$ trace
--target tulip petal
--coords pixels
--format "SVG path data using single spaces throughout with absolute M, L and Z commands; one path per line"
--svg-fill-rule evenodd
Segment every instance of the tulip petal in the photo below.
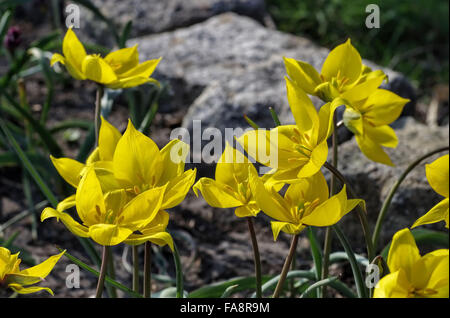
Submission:
M 159 181 L 158 185 L 163 185 L 180 176 L 184 173 L 184 170 L 186 158 L 189 153 L 189 145 L 185 143 L 178 139 L 174 139 L 169 142 L 166 146 L 162 148 L 160 152 L 164 166 L 162 174 Z
M 62 48 L 63 54 L 67 62 L 71 64 L 76 70 L 81 71 L 82 69 L 82 63 L 86 56 L 86 52 L 83 45 L 79 40 L 76 35 L 70 27 L 67 31 L 65 36 L 63 40 L 63 44 Z
M 413 225 L 412 224 L 411 229 L 416 227 L 420 225 L 430 224 L 442 221 L 445 221 L 445 227 L 449 229 L 449 201 L 448 197 L 437 204 L 424 215 L 415 221 Z
M 95 171 L 91 166 L 81 180 L 76 192 L 76 207 L 78 215 L 85 225 L 89 226 L 94 224 L 103 222 L 106 215 L 106 209 L 103 194 L 100 183 L 96 175 Z
M 257 202 L 252 201 L 247 204 L 236 208 L 235 211 L 235 215 L 238 217 L 254 217 L 258 214 L 260 210 L 256 203 Z
M 367 98 L 376 91 L 383 81 L 385 77 L 384 73 L 379 75 L 380 76 L 366 80 L 359 84 L 354 86 L 345 92 L 341 94 L 342 98 L 349 101 L 351 103 L 355 102 L 360 101 Z
M 367 136 L 361 136 L 355 135 L 355 138 L 360 149 L 363 154 L 368 158 L 373 161 L 381 163 L 386 165 L 393 166 L 394 165 L 389 157 L 380 145 L 376 143 Z
M 139 56 L 137 48 L 137 45 L 130 48 L 123 48 L 112 52 L 107 55 L 104 59 L 112 68 L 117 75 L 124 73 L 134 68 L 138 65 L 139 61 Z
M 30 287 L 24 287 L 18 284 L 9 284 L 8 287 L 12 289 L 15 292 L 21 294 L 28 294 L 35 293 L 41 291 L 46 291 L 52 295 L 54 295 L 53 291 L 49 288 L 45 287 L 38 287 L 34 286 Z
M 200 191 L 203 197 L 208 204 L 213 207 L 222 208 L 231 208 L 241 206 L 243 205 L 243 202 L 236 198 L 237 194 L 230 187 L 216 181 L 212 179 L 202 177 L 193 187 L 194 192 L 198 197 L 198 191 Z
M 341 78 L 347 78 L 349 84 L 357 80 L 361 74 L 362 66 L 362 62 L 361 57 L 357 50 L 352 46 L 350 39 L 349 38 L 346 42 L 338 46 L 331 51 L 325 61 L 322 67 L 321 74 L 325 79 L 325 80 L 330 81 L 332 77 L 337 77 L 339 73 Z
M 158 182 L 162 173 L 163 164 L 161 155 L 158 147 L 151 139 L 135 129 L 130 119 L 127 129 L 117 144 L 113 159 L 114 175 L 121 185 L 125 187 L 132 187 L 146 184 L 150 186 L 155 186 Z
M 398 139 L 394 130 L 390 126 L 386 125 L 374 127 L 369 124 L 364 126 L 364 133 L 374 142 L 382 146 L 392 148 L 396 148 L 398 144 Z
M 75 206 L 76 204 L 76 196 L 77 195 L 73 194 L 62 201 L 58 203 L 56 210 L 59 211 L 65 211 Z
M 449 155 L 445 155 L 435 160 L 435 161 L 430 164 L 426 164 L 426 173 L 427 179 L 431 187 L 439 194 L 449 199 Z
M 157 232 L 149 234 L 145 234 L 141 235 L 135 234 L 131 235 L 128 239 L 123 242 L 130 245 L 139 245 L 144 243 L 148 241 L 157 245 L 160 246 L 168 245 L 173 253 L 174 250 L 173 239 L 171 235 L 167 232 L 161 231 L 163 232 Z
M 37 265 L 21 271 L 20 272 L 21 275 L 36 277 L 39 277 L 43 279 L 48 275 L 62 256 L 65 252 L 65 250 L 57 255 L 53 255 L 43 262 Z
M 156 80 L 152 78 L 139 76 L 134 76 L 136 77 L 119 78 L 119 79 L 108 84 L 105 86 L 111 89 L 122 89 L 134 87 L 139 86 L 143 84 L 150 83 L 152 83 L 159 87 L 160 83 Z
M 301 224 L 297 225 L 296 225 L 286 222 L 271 221 L 271 226 L 274 238 L 274 241 L 276 241 L 278 237 L 280 232 L 282 231 L 288 234 L 295 235 L 299 233 L 304 229 L 307 227 Z
M 56 169 L 63 179 L 75 188 L 77 188 L 79 183 L 81 179 L 81 173 L 85 166 L 85 165 L 75 160 L 68 158 L 56 158 L 50 155 L 51 160 Z
M 86 78 L 95 82 L 102 84 L 109 84 L 117 80 L 117 76 L 112 69 L 100 56 L 94 55 L 89 55 L 84 58 L 82 65 L 82 71 Z
M 378 126 L 390 124 L 396 120 L 401 115 L 403 108 L 410 100 L 402 98 L 396 94 L 384 89 L 378 89 L 370 95 L 360 110 L 360 111 L 364 112 L 364 117 L 371 123 L 375 126 Z
M 101 116 L 101 124 L 99 134 L 99 143 L 98 147 L 100 160 L 108 161 L 112 161 L 115 149 L 118 142 L 122 136 L 120 132 L 112 125 Z
M 303 178 L 311 176 L 317 173 L 326 161 L 328 156 L 328 145 L 326 140 L 325 140 L 314 148 L 311 153 L 310 159 L 299 171 L 297 177 L 299 178 Z
M 129 70 L 125 72 L 120 75 L 120 79 L 129 78 L 137 78 L 135 77 L 147 78 L 151 76 L 151 75 L 154 71 L 161 60 L 163 58 L 158 58 L 160 59 L 154 59 L 146 61 Z
M 184 199 L 195 181 L 196 175 L 196 169 L 192 169 L 185 172 L 181 175 L 169 181 L 166 192 L 165 192 L 163 201 L 161 209 L 167 209 L 172 208 L 180 204 Z
M 133 232 L 133 231 L 128 228 L 122 227 L 115 224 L 96 224 L 89 227 L 89 235 L 94 241 L 103 246 L 113 246 L 121 243 L 129 237 Z
M 41 215 L 41 222 L 42 222 L 47 219 L 52 217 L 56 217 L 58 221 L 62 221 L 63 223 L 67 228 L 67 229 L 75 235 L 81 237 L 88 237 L 88 228 L 75 221 L 70 215 L 66 213 L 60 212 L 52 208 L 48 208 L 44 209 Z
M 412 270 L 414 263 L 420 259 L 420 254 L 415 241 L 409 229 L 405 228 L 406 229 L 401 230 L 394 234 L 391 245 L 389 251 L 387 263 L 389 268 L 392 273 L 400 269 L 404 270 L 409 280 L 411 281 Z
M 409 297 L 409 291 L 412 286 L 410 284 L 407 279 L 405 272 L 400 268 L 397 272 L 392 272 L 380 279 L 375 288 L 373 298 L 405 298 Z
M 300 87 L 308 94 L 313 94 L 315 87 L 319 85 L 321 82 L 320 76 L 313 66 L 307 63 L 300 61 L 298 61 L 292 58 L 287 58 L 285 57 L 283 58 L 287 73 L 289 77 L 296 85 Z

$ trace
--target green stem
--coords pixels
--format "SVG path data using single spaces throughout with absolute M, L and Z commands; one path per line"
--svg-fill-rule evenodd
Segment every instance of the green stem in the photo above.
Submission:
M 374 247 L 372 243 L 371 236 L 371 231 L 368 222 L 366 212 L 362 207 L 360 203 L 357 207 L 358 215 L 363 231 L 366 243 L 367 251 L 369 262 L 375 257 L 375 252 Z M 325 161 L 324 167 L 334 174 L 343 184 L 346 184 L 348 192 L 352 198 L 357 198 L 351 186 L 347 181 L 343 175 L 332 165 Z
M 262 285 L 261 270 L 261 266 L 260 255 L 256 236 L 253 222 L 252 217 L 247 217 L 247 222 L 250 235 L 252 243 L 254 256 L 255 277 L 256 281 L 256 298 L 261 298 L 262 296 Z
M 116 279 L 114 263 L 113 254 L 113 252 L 110 252 L 108 256 L 108 268 L 107 273 L 110 278 L 114 280 Z M 115 287 L 108 285 L 106 285 L 107 290 L 110 297 L 113 298 L 117 298 L 117 292 Z
M 296 249 L 298 241 L 298 234 L 295 234 L 292 239 L 291 244 L 288 255 L 285 261 L 282 271 L 280 275 L 280 278 L 278 282 L 273 295 L 272 298 L 278 298 L 281 292 L 285 280 L 291 264 L 293 258 L 294 252 Z
M 320 279 L 323 280 L 327 278 L 329 271 L 329 257 L 331 250 L 332 241 L 333 235 L 331 227 L 327 227 L 325 237 L 322 270 Z M 333 124 L 334 128 L 332 136 L 332 146 L 333 150 L 332 163 L 334 167 L 338 168 L 338 152 L 337 129 L 337 118 L 335 115 L 333 118 Z M 330 197 L 336 193 L 336 176 L 332 173 L 330 183 Z M 319 294 L 321 298 L 326 297 L 326 285 L 319 289 Z
M 148 240 L 144 245 L 144 298 L 150 298 L 151 296 L 151 244 Z
M 424 160 L 429 157 L 437 153 L 444 151 L 448 151 L 450 147 L 444 147 L 437 149 L 427 153 L 419 158 L 409 165 L 406 169 L 400 176 L 396 182 L 392 187 L 388 195 L 383 203 L 382 207 L 378 215 L 374 231 L 372 238 L 372 243 L 375 249 L 377 248 L 379 236 L 382 224 L 385 218 L 387 212 L 391 203 L 392 199 L 400 185 L 409 173 Z
M 183 272 L 181 262 L 178 250 L 176 245 L 174 241 L 173 243 L 174 248 L 173 255 L 175 264 L 176 276 L 176 285 L 177 293 L 176 291 L 177 298 L 184 298 L 184 291 Z
M 96 143 L 95 144 L 96 148 L 98 145 L 98 141 L 100 128 L 101 122 L 101 100 L 103 96 L 104 92 L 104 88 L 102 85 L 98 85 L 96 96 L 95 109 L 94 119 Z
M 138 245 L 133 245 L 132 248 L 133 268 L 133 278 L 132 289 L 137 293 L 139 293 L 139 252 Z
M 96 298 L 101 298 L 103 293 L 104 285 L 105 278 L 108 266 L 108 260 L 110 251 L 108 246 L 103 246 L 102 261 L 100 271 L 100 275 L 99 275 L 97 287 L 96 292 Z

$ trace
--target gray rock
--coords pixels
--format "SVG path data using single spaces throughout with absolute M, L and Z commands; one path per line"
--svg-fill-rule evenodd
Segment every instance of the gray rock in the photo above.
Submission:
M 173 92 L 173 100 L 181 100 L 175 97 L 181 95 L 194 103 L 162 104 L 160 109 L 165 112 L 185 108 L 187 112 L 182 126 L 192 131 L 193 120 L 202 120 L 202 128 L 216 127 L 222 130 L 226 128 L 249 127 L 242 115 L 247 115 L 262 127 L 273 127 L 273 122 L 267 107 L 273 106 L 284 124 L 292 123 L 293 119 L 287 102 L 284 76 L 286 75 L 282 56 L 290 57 L 305 61 L 320 69 L 329 51 L 306 39 L 266 28 L 249 18 L 232 13 L 226 13 L 190 27 L 174 31 L 130 40 L 127 45 L 138 44 L 139 51 L 143 59 L 164 57 L 157 69 L 155 77 L 177 83 L 178 90 Z M 413 99 L 414 90 L 411 85 L 401 74 L 389 69 L 382 68 L 390 78 L 390 83 L 385 87 L 406 98 Z M 375 69 L 381 68 L 368 61 L 364 61 Z M 318 107 L 321 102 L 314 98 L 314 102 Z
M 395 125 L 399 143 L 396 149 L 385 148 L 387 152 L 396 166 L 390 167 L 370 161 L 361 153 L 354 138 L 339 146 L 339 169 L 352 185 L 356 194 L 366 201 L 369 222 L 373 230 L 380 209 L 392 186 L 403 172 L 414 160 L 431 151 L 442 147 L 449 146 L 449 132 L 448 127 L 430 127 L 417 122 L 411 117 L 405 117 L 398 120 Z M 395 232 L 406 227 L 411 227 L 414 222 L 442 199 L 429 185 L 425 173 L 425 164 L 430 163 L 446 153 L 442 152 L 425 160 L 410 173 L 402 183 L 394 196 L 386 217 L 379 239 L 379 248 L 383 248 L 390 240 Z M 364 250 L 364 240 L 356 211 L 353 211 L 343 219 L 342 229 L 348 234 L 352 242 L 359 242 L 358 249 Z M 444 231 L 444 221 L 422 227 Z
M 133 24 L 130 36 L 134 37 L 171 30 L 178 28 L 188 26 L 206 20 L 211 17 L 226 12 L 234 12 L 251 17 L 262 23 L 270 17 L 266 14 L 264 0 L 163 0 L 131 0 L 127 1 L 113 0 L 92 0 L 92 2 L 102 13 L 106 17 L 111 18 L 121 31 L 130 20 Z M 89 38 L 108 45 L 114 44 L 114 40 L 105 23 L 103 23 L 90 11 L 82 7 L 81 18 L 82 16 L 82 28 L 89 34 Z

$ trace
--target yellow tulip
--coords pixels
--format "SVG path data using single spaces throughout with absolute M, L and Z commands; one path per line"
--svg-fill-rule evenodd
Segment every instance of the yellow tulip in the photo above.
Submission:
M 285 64 L 288 75 L 296 86 L 300 87 L 309 94 L 317 96 L 326 102 L 334 101 L 337 97 L 340 102 L 346 105 L 343 121 L 346 127 L 354 133 L 359 147 L 365 156 L 373 161 L 392 166 L 394 165 L 382 147 L 388 147 L 393 148 L 397 147 L 398 141 L 394 131 L 389 125 L 399 117 L 405 105 L 410 100 L 402 98 L 395 94 L 379 87 L 387 77 L 381 70 L 373 71 L 362 63 L 361 57 L 358 52 L 351 44 L 349 39 L 343 44 L 338 46 L 330 52 L 324 63 L 320 75 L 310 64 L 285 57 Z
M 20 294 L 28 294 L 42 291 L 46 291 L 53 295 L 53 291 L 47 287 L 31 286 L 44 280 L 64 253 L 64 251 L 59 254 L 50 257 L 42 263 L 24 270 L 20 270 L 19 266 L 22 260 L 18 258 L 19 253 L 11 255 L 11 252 L 6 248 L 0 246 L 0 287 L 9 288 Z
M 333 131 L 332 120 L 335 109 L 341 105 L 341 100 L 337 99 L 330 103 L 326 104 L 317 112 L 313 104 L 304 91 L 290 80 L 286 78 L 288 101 L 295 120 L 296 125 L 282 125 L 268 131 L 262 130 L 253 130 L 245 133 L 237 139 L 248 154 L 259 162 L 272 168 L 270 180 L 273 184 L 282 182 L 287 183 L 297 182 L 298 179 L 311 176 L 318 172 L 327 159 L 328 153 L 327 139 Z M 271 148 L 275 150 L 277 160 L 271 161 L 269 157 L 265 157 L 267 151 Z
M 339 45 L 331 51 L 323 64 L 320 74 L 308 63 L 290 58 L 284 58 L 287 74 L 296 85 L 300 87 L 308 94 L 317 96 L 326 102 L 330 102 L 345 93 L 352 94 L 359 94 L 359 101 L 368 97 L 372 91 L 378 87 L 387 76 L 381 71 L 373 71 L 362 63 L 361 56 L 348 39 L 345 43 Z
M 166 186 L 153 188 L 143 192 L 130 200 L 124 190 L 118 190 L 105 193 L 102 190 L 99 179 L 97 177 L 94 168 L 90 167 L 80 180 L 75 196 L 75 204 L 78 216 L 83 224 L 76 221 L 67 213 L 63 212 L 64 208 L 70 205 L 73 201 L 66 205 L 64 201 L 73 199 L 67 199 L 59 204 L 57 209 L 49 208 L 44 209 L 41 215 L 41 221 L 54 217 L 62 221 L 69 230 L 74 234 L 81 237 L 90 237 L 96 242 L 101 245 L 108 246 L 116 245 L 126 240 L 134 233 L 148 228 L 151 223 L 157 216 L 160 209 L 166 188 Z M 141 233 L 143 239 L 151 240 L 151 236 L 147 237 Z
M 64 38 L 62 49 L 63 55 L 57 53 L 53 54 L 50 63 L 52 66 L 58 62 L 64 65 L 72 77 L 81 80 L 90 80 L 98 83 L 113 89 L 125 88 L 137 86 L 149 82 L 158 83 L 154 78 L 149 78 L 162 58 L 150 60 L 140 63 L 138 53 L 137 46 L 130 48 L 125 48 L 109 53 L 104 59 L 98 54 L 87 54 L 83 45 L 79 40 L 71 28 L 69 28 Z
M 236 208 L 235 211 L 236 216 L 241 217 L 256 216 L 260 210 L 256 204 L 250 188 L 248 171 L 250 169 L 256 173 L 256 169 L 243 154 L 232 147 L 227 143 L 224 151 L 216 166 L 215 175 L 215 180 L 210 178 L 202 177 L 193 187 L 194 192 L 198 197 L 198 191 L 201 192 L 206 202 L 211 206 L 221 208 Z
M 390 248 L 387 262 L 390 272 L 379 281 L 374 290 L 374 298 L 449 298 L 449 249 L 444 249 L 436 250 L 421 257 L 412 233 L 407 228 L 397 232 L 393 238 Z
M 426 173 L 427 179 L 430 185 L 436 192 L 445 198 L 437 204 L 430 210 L 413 224 L 412 228 L 421 225 L 434 223 L 445 220 L 445 227 L 449 229 L 449 155 L 446 155 L 439 158 L 430 164 L 426 164 Z
M 309 177 L 300 179 L 297 183 L 290 185 L 283 198 L 273 187 L 267 187 L 253 170 L 249 170 L 251 188 L 256 200 L 257 204 L 265 214 L 275 220 L 271 222 L 274 239 L 275 241 L 281 231 L 295 236 L 308 226 L 314 226 L 323 227 L 336 224 L 340 219 L 362 201 L 358 199 L 347 200 L 346 188 L 345 185 L 339 193 L 329 198 L 329 188 L 323 175 L 320 171 L 314 175 Z
M 189 148 L 187 144 L 177 139 L 170 141 L 165 147 L 160 150 L 156 144 L 148 137 L 136 130 L 130 119 L 126 131 L 117 143 L 112 162 L 112 170 L 115 178 L 120 188 L 125 190 L 129 195 L 133 196 L 153 188 L 167 185 L 167 189 L 161 206 L 161 210 L 172 208 L 181 203 L 184 199 L 195 180 L 196 174 L 196 169 L 193 169 L 185 171 L 185 161 Z

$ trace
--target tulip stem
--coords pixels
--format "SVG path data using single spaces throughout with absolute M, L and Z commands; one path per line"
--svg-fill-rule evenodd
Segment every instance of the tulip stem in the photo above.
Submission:
M 284 282 L 288 273 L 295 251 L 297 247 L 298 239 L 298 234 L 295 234 L 292 239 L 291 244 L 288 255 L 286 259 L 278 282 L 273 295 L 272 298 L 278 298 L 280 294 L 283 287 Z
M 133 245 L 132 248 L 133 268 L 133 279 L 132 288 L 135 292 L 139 293 L 139 254 L 138 245 Z
M 449 146 L 443 147 L 432 151 L 427 153 L 419 158 L 409 165 L 406 169 L 400 176 L 396 182 L 392 187 L 388 195 L 383 203 L 382 207 L 379 212 L 372 238 L 372 242 L 375 249 L 378 245 L 378 241 L 382 223 L 388 210 L 392 200 L 396 192 L 400 185 L 409 173 L 424 160 L 429 157 L 440 152 L 449 150 Z
M 359 203 L 357 208 L 359 218 L 363 231 L 366 243 L 368 258 L 371 262 L 375 256 L 375 252 L 371 237 L 371 231 L 369 226 L 365 209 Z M 341 182 L 347 186 L 347 190 L 351 197 L 356 199 L 357 197 L 351 186 L 342 174 L 332 165 L 325 161 L 324 167 L 334 174 Z
M 327 227 L 325 236 L 324 249 L 323 260 L 321 272 L 321 281 L 327 278 L 329 271 L 329 256 L 330 256 L 333 234 L 331 227 Z M 332 147 L 333 151 L 332 156 L 332 163 L 334 167 L 338 168 L 338 148 L 337 131 L 338 125 L 336 116 L 333 116 L 333 125 L 334 127 L 332 137 Z M 336 176 L 333 174 L 331 174 L 330 187 L 330 197 L 336 193 Z M 326 297 L 326 284 L 319 289 L 319 294 L 321 298 Z
M 103 293 L 105 278 L 108 266 L 108 261 L 110 250 L 108 246 L 103 246 L 102 260 L 98 282 L 96 292 L 96 298 L 101 298 Z
M 261 298 L 262 296 L 262 287 L 261 270 L 261 266 L 260 255 L 256 236 L 252 217 L 247 217 L 247 222 L 250 235 L 252 243 L 254 256 L 255 277 L 256 283 L 256 298 Z
M 151 296 L 151 260 L 152 262 L 151 255 L 151 244 L 148 240 L 144 245 L 144 298 L 150 298 Z
M 99 135 L 101 120 L 101 100 L 103 96 L 104 92 L 104 86 L 99 84 L 97 88 L 96 98 L 95 107 L 94 121 L 95 131 L 95 137 L 96 143 L 95 145 L 97 148 L 98 144 Z

